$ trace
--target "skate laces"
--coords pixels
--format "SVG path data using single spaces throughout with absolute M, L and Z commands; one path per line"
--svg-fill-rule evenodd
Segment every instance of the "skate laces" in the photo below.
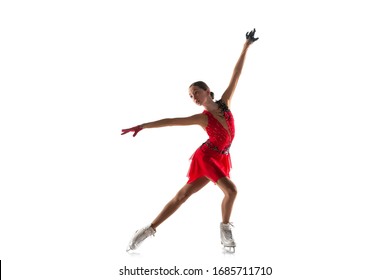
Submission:
M 140 231 L 140 235 L 142 239 L 142 241 L 148 237 L 153 236 L 155 236 L 156 231 L 150 226 L 144 228 Z
M 148 236 L 153 236 L 154 238 L 156 231 L 157 230 L 154 230 L 151 226 L 145 231 L 148 231 Z
M 230 222 L 226 224 L 222 224 L 222 227 L 223 233 L 226 239 L 231 239 L 229 240 L 233 239 L 231 228 L 234 227 L 233 223 Z

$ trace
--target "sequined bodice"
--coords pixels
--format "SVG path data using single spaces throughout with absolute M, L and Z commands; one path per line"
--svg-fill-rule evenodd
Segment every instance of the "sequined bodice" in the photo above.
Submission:
M 217 103 L 220 102 L 221 113 L 223 113 L 228 129 L 226 129 L 220 121 L 214 117 L 214 115 L 206 110 L 202 112 L 208 116 L 208 124 L 206 128 L 206 131 L 209 137 L 208 141 L 206 143 L 209 147 L 222 153 L 228 153 L 229 148 L 233 140 L 235 133 L 234 120 L 233 116 L 231 112 L 225 104 L 221 101 L 217 101 Z

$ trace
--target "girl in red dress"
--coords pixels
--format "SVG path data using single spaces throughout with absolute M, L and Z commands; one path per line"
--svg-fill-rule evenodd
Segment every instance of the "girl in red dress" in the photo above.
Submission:
M 224 194 L 222 205 L 222 222 L 220 223 L 221 241 L 224 247 L 230 251 L 234 252 L 236 244 L 232 236 L 230 218 L 237 191 L 235 184 L 231 180 L 229 174 L 231 166 L 229 148 L 234 138 L 235 133 L 234 120 L 233 116 L 230 110 L 231 100 L 237 85 L 244 63 L 247 51 L 250 45 L 258 39 L 254 37 L 255 30 L 246 33 L 246 40 L 239 58 L 236 64 L 229 84 L 219 101 L 214 101 L 214 94 L 204 82 L 200 81 L 191 84 L 189 88 L 189 95 L 196 104 L 205 108 L 202 113 L 183 118 L 169 118 L 147 123 L 130 128 L 122 130 L 122 135 L 132 131 L 135 137 L 142 129 L 155 128 L 169 126 L 199 125 L 207 132 L 209 139 L 198 148 L 191 158 L 191 162 L 188 174 L 188 181 L 168 203 L 154 220 L 151 224 L 137 231 L 134 235 L 128 246 L 127 251 L 134 250 L 148 237 L 152 235 L 156 232 L 156 228 L 177 210 L 190 196 L 198 191 L 211 181 L 220 187 Z

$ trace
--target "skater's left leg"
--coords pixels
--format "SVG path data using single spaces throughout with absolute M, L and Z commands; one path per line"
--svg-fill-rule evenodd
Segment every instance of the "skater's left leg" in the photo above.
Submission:
M 221 178 L 216 182 L 217 184 L 223 192 L 224 196 L 221 207 L 222 213 L 222 221 L 225 225 L 226 224 L 230 222 L 230 218 L 233 207 L 234 202 L 237 195 L 237 189 L 235 185 L 229 178 L 225 177 L 224 177 L 222 178 Z

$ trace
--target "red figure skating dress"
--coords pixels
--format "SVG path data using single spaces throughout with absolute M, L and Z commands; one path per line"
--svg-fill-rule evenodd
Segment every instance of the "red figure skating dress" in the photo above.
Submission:
M 187 183 L 190 183 L 201 177 L 206 177 L 216 183 L 221 177 L 230 177 L 231 161 L 229 151 L 235 133 L 234 120 L 233 115 L 225 103 L 221 100 L 216 102 L 220 108 L 220 112 L 223 114 L 228 126 L 228 130 L 212 114 L 205 109 L 202 113 L 208 116 L 208 124 L 206 129 L 209 139 L 198 148 L 192 156 L 189 170 L 187 175 L 189 179 Z

